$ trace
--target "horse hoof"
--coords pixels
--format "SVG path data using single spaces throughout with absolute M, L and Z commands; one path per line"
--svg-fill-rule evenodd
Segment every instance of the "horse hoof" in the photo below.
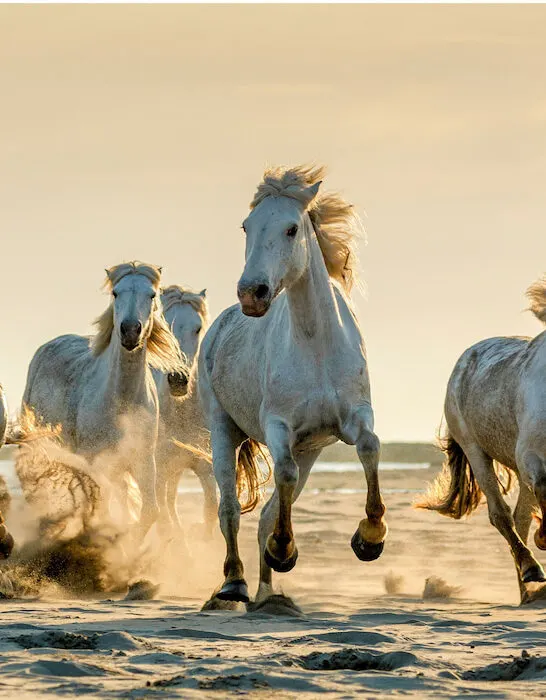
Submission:
M 221 600 L 248 603 L 250 599 L 249 597 L 247 584 L 243 579 L 233 581 L 225 582 L 223 586 L 216 595 L 217 598 Z
M 290 557 L 284 561 L 280 561 L 273 557 L 266 546 L 264 553 L 264 559 L 267 565 L 277 572 L 282 573 L 288 572 L 294 568 L 298 557 L 298 552 L 297 547 L 294 547 L 294 551 Z
M 357 529 L 351 540 L 351 546 L 358 559 L 362 561 L 372 561 L 378 559 L 384 548 L 384 542 L 377 543 L 377 544 L 366 542 L 362 540 Z
M 535 565 L 526 570 L 522 577 L 523 583 L 540 582 L 546 582 L 546 576 L 544 571 L 540 565 Z
M 15 544 L 14 539 L 10 533 L 6 532 L 4 536 L 0 541 L 0 559 L 7 559 L 11 554 Z

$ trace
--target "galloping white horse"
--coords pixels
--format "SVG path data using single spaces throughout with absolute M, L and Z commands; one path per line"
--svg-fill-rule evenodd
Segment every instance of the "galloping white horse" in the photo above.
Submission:
M 220 599 L 249 601 L 237 540 L 241 508 L 237 494 L 246 478 L 248 508 L 255 504 L 260 483 L 255 451 L 259 443 L 266 444 L 274 461 L 275 492 L 262 511 L 259 528 L 260 580 L 257 598 L 262 598 L 272 593 L 271 570 L 288 571 L 296 564 L 297 552 L 291 525 L 291 506 L 300 493 L 322 448 L 338 439 L 356 445 L 368 485 L 366 513 L 350 543 L 359 560 L 371 561 L 381 555 L 387 530 L 378 479 L 379 440 L 374 433 L 367 364 L 362 336 L 348 299 L 357 263 L 355 252 L 358 221 L 350 205 L 336 194 L 318 195 L 323 169 L 302 166 L 267 171 L 251 204 L 251 212 L 242 226 L 246 233 L 246 264 L 238 285 L 239 304 L 224 311 L 207 331 L 199 357 L 199 389 L 211 433 L 214 472 L 222 495 L 218 515 L 228 550 L 224 566 L 225 581 L 218 595 Z
M 160 520 L 167 531 L 172 531 L 173 525 L 181 533 L 181 526 L 176 507 L 178 485 L 182 472 L 187 469 L 192 470 L 200 480 L 204 494 L 204 516 L 206 531 L 210 534 L 217 518 L 217 505 L 216 485 L 210 463 L 199 455 L 199 450 L 207 450 L 209 443 L 209 434 L 206 428 L 196 388 L 197 378 L 197 357 L 200 345 L 208 324 L 209 315 L 205 289 L 198 294 L 176 284 L 162 290 L 161 298 L 165 319 L 177 340 L 181 351 L 190 368 L 189 385 L 187 374 L 166 374 L 154 369 L 154 376 L 157 386 L 160 410 L 160 429 L 156 456 L 158 479 L 158 500 L 160 508 Z M 184 444 L 196 446 L 198 450 L 194 453 L 177 445 L 172 438 Z
M 546 581 L 544 571 L 527 546 L 527 542 L 533 511 L 537 503 L 541 510 L 541 523 L 535 534 L 535 544 L 546 551 L 546 330 L 534 338 L 500 337 L 487 339 L 468 348 L 456 363 L 448 384 L 445 402 L 447 433 L 445 445 L 446 465 L 427 497 L 419 506 L 458 519 L 472 512 L 480 503 L 485 493 L 490 520 L 509 544 L 516 566 L 522 602 L 527 596 L 525 583 Z M 546 325 L 546 277 L 528 289 L 532 312 Z M 502 495 L 508 492 L 511 471 L 517 475 L 520 488 L 517 504 L 513 516 Z
M 156 477 L 155 452 L 158 428 L 158 400 L 150 366 L 169 372 L 185 372 L 177 342 L 162 317 L 159 293 L 161 268 L 137 262 L 119 264 L 107 270 L 106 286 L 113 296 L 109 306 L 96 322 L 97 334 L 92 338 L 75 335 L 63 335 L 40 347 L 31 361 L 22 406 L 31 408 L 39 419 L 50 425 L 62 425 L 62 439 L 72 450 L 92 459 L 104 451 L 111 452 L 119 473 L 129 472 L 138 484 L 142 499 L 140 529 L 142 537 L 157 518 Z

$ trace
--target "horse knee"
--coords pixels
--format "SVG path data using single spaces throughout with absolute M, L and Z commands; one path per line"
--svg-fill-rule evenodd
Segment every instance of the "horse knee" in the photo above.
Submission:
M 298 480 L 298 468 L 294 460 L 290 457 L 280 461 L 275 464 L 274 473 L 276 485 L 282 487 L 296 488 Z
M 498 530 L 502 532 L 509 525 L 512 518 L 508 505 L 503 502 L 503 504 L 498 506 L 492 507 L 489 510 L 489 519 L 491 524 Z

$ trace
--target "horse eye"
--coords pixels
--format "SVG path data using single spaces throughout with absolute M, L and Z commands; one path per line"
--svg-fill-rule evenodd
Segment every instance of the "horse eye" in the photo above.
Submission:
M 195 334 L 198 335 L 201 331 L 202 327 L 200 325 L 197 329 L 196 327 Z
M 286 230 L 286 234 L 287 236 L 292 238 L 296 235 L 298 230 L 298 226 L 296 224 L 290 227 Z
M 151 299 L 155 299 L 156 297 L 156 292 L 154 292 L 150 295 L 151 297 Z
M 112 292 L 113 297 L 116 298 L 118 297 L 118 293 L 114 290 Z

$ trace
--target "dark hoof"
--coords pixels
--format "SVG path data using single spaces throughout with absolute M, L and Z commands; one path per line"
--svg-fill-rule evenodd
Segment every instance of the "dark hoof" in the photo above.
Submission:
M 216 595 L 217 598 L 221 600 L 248 603 L 250 599 L 249 597 L 247 583 L 243 580 L 232 581 L 226 582 Z
M 546 576 L 541 566 L 537 565 L 538 566 L 533 566 L 526 570 L 525 574 L 523 574 L 522 579 L 523 583 L 540 582 L 546 581 Z
M 0 542 L 0 559 L 8 559 L 11 554 L 14 547 L 15 542 L 11 534 L 7 533 Z
M 292 556 L 287 559 L 283 561 L 279 561 L 271 555 L 267 547 L 266 547 L 264 551 L 264 559 L 267 565 L 277 572 L 282 573 L 286 573 L 293 569 L 296 563 L 298 556 L 298 551 L 296 546 L 292 555 Z
M 384 548 L 384 541 L 376 544 L 366 542 L 361 539 L 358 530 L 353 536 L 351 540 L 351 546 L 358 559 L 362 561 L 372 561 L 378 559 Z

